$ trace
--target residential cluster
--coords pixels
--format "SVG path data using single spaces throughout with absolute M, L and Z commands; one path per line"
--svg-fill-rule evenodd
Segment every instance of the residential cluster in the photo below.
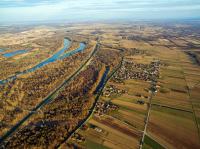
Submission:
M 122 89 L 120 89 L 113 85 L 110 85 L 108 86 L 104 89 L 103 96 L 108 97 L 112 96 L 113 95 L 121 95 L 125 93 L 127 93 L 127 91 Z
M 124 60 L 122 64 L 122 66 L 120 70 L 114 75 L 113 80 L 114 82 L 121 83 L 124 81 L 122 80 L 133 79 L 137 79 L 147 81 L 151 81 L 156 79 L 159 75 L 159 68 L 160 62 L 159 60 L 151 62 L 150 64 L 139 64 L 132 61 L 126 60 Z
M 115 111 L 119 109 L 119 107 L 111 102 L 107 101 L 109 102 L 99 101 L 98 101 L 96 105 L 94 113 L 96 114 L 94 115 L 102 116 L 104 114 L 108 113 L 112 111 Z

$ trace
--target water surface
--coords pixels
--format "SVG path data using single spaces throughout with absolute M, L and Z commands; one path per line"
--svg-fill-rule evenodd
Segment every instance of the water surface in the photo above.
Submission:
M 109 73 L 110 67 L 108 66 L 106 66 L 106 69 L 99 83 L 94 92 L 94 94 L 97 94 L 101 89 L 103 87 L 106 80 L 107 74 Z
M 15 56 L 16 55 L 22 54 L 27 52 L 27 50 L 18 50 L 13 52 L 5 53 L 5 54 L 3 54 L 4 57 L 9 58 Z M 2 52 L 0 51 L 0 52 Z M 1 50 L 1 49 L 0 49 Z
M 43 67 L 43 66 L 53 62 L 60 58 L 61 54 L 62 56 L 66 50 L 68 50 L 69 47 L 71 42 L 69 41 L 71 40 L 65 39 L 64 40 L 64 47 L 56 53 L 51 57 L 45 60 L 33 67 L 27 70 L 24 70 L 26 71 L 22 73 L 32 72 L 35 71 L 35 70 L 40 68 Z
M 84 50 L 86 46 L 84 43 L 80 43 L 79 47 L 76 49 L 72 51 L 70 51 L 66 53 L 61 56 L 60 55 L 60 59 L 62 59 L 70 56 L 75 54 Z
M 22 72 L 18 72 L 18 73 L 4 80 L 0 80 L 0 84 L 3 84 L 8 82 L 9 81 L 16 79 L 17 77 L 18 76 L 22 74 L 26 74 L 27 73 L 32 72 L 50 63 L 54 62 L 59 59 L 61 60 L 72 55 L 82 51 L 84 50 L 86 46 L 85 43 L 80 43 L 80 45 L 77 49 L 67 52 L 66 52 L 70 46 L 71 42 L 69 39 L 64 39 L 64 47 L 61 49 L 51 57 L 41 62 L 33 67 Z

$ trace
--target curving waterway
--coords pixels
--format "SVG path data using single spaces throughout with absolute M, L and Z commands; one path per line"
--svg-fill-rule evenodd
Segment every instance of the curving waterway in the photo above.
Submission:
M 13 52 L 5 53 L 5 54 L 3 54 L 4 57 L 9 58 L 15 56 L 16 55 L 22 54 L 27 52 L 27 50 L 18 50 Z M 0 52 L 2 52 L 0 51 Z M 1 49 L 0 49 L 1 50 Z
M 0 80 L 0 84 L 4 84 L 8 82 L 9 81 L 14 80 L 20 75 L 35 71 L 36 70 L 42 67 L 59 59 L 61 60 L 72 55 L 82 51 L 84 50 L 86 46 L 85 43 L 80 43 L 79 47 L 77 49 L 67 52 L 66 52 L 70 46 L 71 45 L 71 41 L 69 39 L 65 38 L 64 41 L 64 47 L 56 53 L 54 55 L 38 64 L 31 68 L 21 72 L 19 72 L 16 74 L 4 80 Z
M 70 56 L 75 54 L 84 50 L 86 46 L 85 43 L 80 43 L 79 47 L 76 49 L 72 51 L 70 51 L 66 53 L 59 57 L 59 59 L 62 59 Z

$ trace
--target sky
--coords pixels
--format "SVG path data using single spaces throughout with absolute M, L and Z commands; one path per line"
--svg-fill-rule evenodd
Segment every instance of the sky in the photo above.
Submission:
M 172 19 L 185 19 L 200 18 L 200 0 L 0 0 L 0 23 L 4 23 L 9 22 L 13 23 L 22 22 L 47 21 L 51 21 L 54 22 L 59 21 L 72 22 L 91 21 L 126 20 L 130 21 L 139 20 L 156 20 L 163 19 L 161 20 Z

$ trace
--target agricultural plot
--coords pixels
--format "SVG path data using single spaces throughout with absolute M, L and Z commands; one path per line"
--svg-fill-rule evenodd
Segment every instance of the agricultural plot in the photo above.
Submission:
M 148 99 L 149 95 L 148 91 L 147 91 L 149 87 L 149 84 L 143 81 L 133 80 L 127 80 L 129 81 L 125 81 L 125 85 L 119 85 L 126 90 L 127 90 L 127 93 L 120 95 L 122 96 L 114 97 L 110 96 L 110 101 L 116 105 L 120 106 L 119 107 L 119 110 L 115 112 L 111 113 L 112 116 L 134 127 L 139 130 L 143 130 L 144 126 L 144 120 L 147 109 L 147 104 L 149 101 Z M 108 85 L 111 84 L 116 84 L 118 83 L 109 82 Z M 140 104 L 137 102 L 142 101 L 144 102 L 144 104 Z M 117 85 L 116 85 L 117 87 L 119 86 Z
M 149 120 L 148 130 L 148 134 L 163 146 L 166 148 L 188 148 L 192 147 L 193 148 L 197 148 L 199 147 L 199 143 L 197 129 L 194 121 L 193 114 L 193 113 L 181 111 L 173 109 L 162 107 L 157 106 L 153 106 L 151 110 L 150 121 Z
M 184 78 L 183 74 L 178 71 L 172 70 L 168 68 L 168 69 L 163 68 L 163 70 L 161 67 L 160 74 L 161 77 L 160 77 L 158 85 L 159 87 L 159 92 L 153 98 L 152 103 L 155 104 L 160 104 L 166 106 L 171 106 L 171 107 L 180 109 L 185 110 L 192 111 L 192 108 L 190 103 L 188 91 L 187 86 L 187 84 Z
M 152 101 L 152 106 L 150 112 L 150 117 L 149 122 L 147 128 L 147 135 L 145 136 L 143 148 L 160 148 L 159 146 L 172 149 L 179 148 L 200 148 L 199 137 L 199 132 L 197 123 L 199 124 L 198 112 L 199 102 L 199 93 L 198 83 L 200 79 L 198 73 L 199 75 L 199 67 L 192 63 L 189 57 L 185 53 L 178 50 L 167 49 L 164 51 L 159 51 L 161 56 L 161 60 L 165 65 L 162 66 L 160 70 L 160 76 L 157 83 L 158 89 L 157 93 L 153 96 Z M 167 52 L 170 54 L 163 54 Z
M 98 116 L 94 114 L 91 118 L 86 124 L 89 128 L 86 130 L 78 130 L 77 133 L 85 137 L 85 143 L 76 142 L 78 141 L 71 138 L 69 142 L 71 142 L 79 146 L 90 148 L 95 144 L 102 148 L 115 148 L 120 149 L 125 147 L 130 149 L 134 148 L 138 148 L 144 127 L 144 122 L 145 116 L 147 109 L 146 103 L 142 104 L 138 104 L 137 101 L 142 99 L 146 102 L 149 100 L 143 96 L 149 96 L 144 89 L 149 87 L 149 84 L 143 85 L 143 81 L 129 80 L 125 85 L 114 83 L 109 81 L 107 85 L 108 86 L 112 85 L 118 88 L 118 89 L 123 88 L 128 91 L 126 93 L 119 96 L 113 95 L 115 96 L 106 97 L 102 96 L 99 101 L 106 101 L 118 106 L 117 110 L 109 112 L 101 116 Z M 134 84 L 137 86 L 135 91 L 132 88 L 130 91 L 130 86 Z M 141 90 L 138 89 L 139 86 Z M 138 97 L 138 93 L 140 96 Z

